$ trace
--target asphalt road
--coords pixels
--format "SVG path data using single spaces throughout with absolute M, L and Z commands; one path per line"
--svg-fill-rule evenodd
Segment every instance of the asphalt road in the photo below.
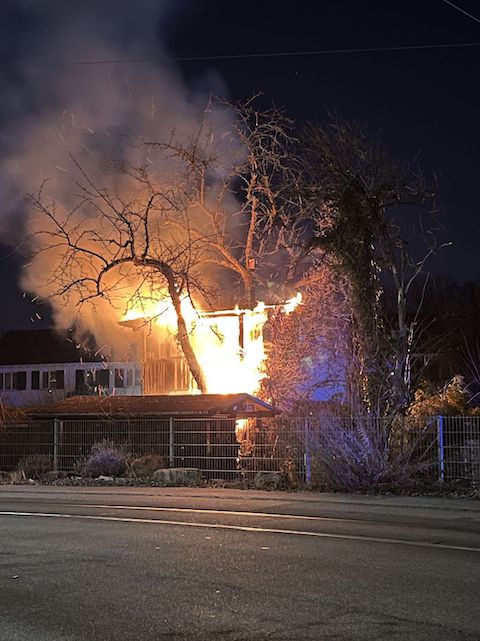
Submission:
M 270 493 L 212 489 L 62 488 L 0 486 L 0 641 L 37 641 L 264 640 L 413 640 L 480 641 L 480 501 Z

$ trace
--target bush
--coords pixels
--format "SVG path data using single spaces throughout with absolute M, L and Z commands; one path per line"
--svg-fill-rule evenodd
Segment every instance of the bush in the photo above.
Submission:
M 26 478 L 38 479 L 40 478 L 53 469 L 52 457 L 44 454 L 33 454 L 21 459 L 17 467 L 19 471 L 23 472 Z
M 140 478 L 152 476 L 156 470 L 165 468 L 167 467 L 165 458 L 159 455 L 148 454 L 134 459 L 130 465 L 133 475 Z
M 9 473 L 8 477 L 3 479 L 3 483 L 4 482 L 8 484 L 13 484 L 17 485 L 21 484 L 25 484 L 28 482 L 23 469 L 19 468 Z
M 86 469 L 87 457 L 78 457 L 74 462 L 73 469 L 72 471 L 75 476 L 79 476 L 81 477 L 86 475 Z
M 410 424 L 421 427 L 427 423 L 431 417 L 441 416 L 462 416 L 470 414 L 474 415 L 478 412 L 470 407 L 472 399 L 464 380 L 462 377 L 457 375 L 447 382 L 442 389 L 436 390 L 427 384 L 416 390 L 414 399 L 408 409 L 408 414 L 410 418 Z
M 88 475 L 95 478 L 101 475 L 114 477 L 124 475 L 128 467 L 128 456 L 122 448 L 117 446 L 111 441 L 102 441 L 101 443 L 97 443 L 92 446 L 90 454 L 85 465 L 85 470 Z
M 415 455 L 417 449 L 425 438 L 426 430 L 420 431 L 411 438 L 406 438 L 409 434 L 403 421 L 373 420 L 367 417 L 345 422 L 334 418 L 324 422 L 317 434 L 311 435 L 314 442 L 312 450 L 312 469 L 316 483 L 324 489 L 339 491 L 377 491 L 383 489 L 397 489 L 409 487 L 419 478 L 420 473 L 431 467 L 431 463 Z

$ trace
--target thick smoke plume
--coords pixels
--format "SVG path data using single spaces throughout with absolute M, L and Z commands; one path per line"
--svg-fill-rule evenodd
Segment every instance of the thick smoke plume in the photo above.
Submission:
M 4 10 L 10 14 L 4 24 L 17 24 L 17 30 L 0 33 L 4 57 L 8 54 L 11 63 L 1 70 L 2 112 L 0 124 L 0 148 L 3 160 L 0 184 L 2 208 L 0 219 L 2 241 L 15 244 L 40 229 L 46 222 L 26 205 L 25 194 L 35 194 L 43 184 L 43 197 L 55 203 L 56 212 L 69 212 L 79 200 L 73 160 L 88 169 L 89 176 L 102 188 L 122 193 L 122 176 L 106 169 L 105 158 L 120 164 L 137 164 L 141 146 L 135 142 L 167 140 L 173 132 L 180 141 L 187 140 L 197 132 L 209 92 L 189 91 L 162 50 L 161 35 L 175 3 L 156 0 L 92 0 L 75 3 L 52 0 L 37 2 L 4 2 Z M 98 341 L 111 343 L 114 335 L 121 350 L 121 330 L 117 329 L 119 312 L 101 299 L 93 306 L 82 307 L 80 315 L 74 301 L 51 300 L 53 285 L 45 284 L 52 269 L 52 254 L 36 253 L 34 241 L 24 248 L 30 262 L 21 275 L 21 287 L 52 303 L 56 327 L 67 328 L 72 324 L 93 331 Z M 225 131 L 228 126 L 225 110 L 211 116 L 214 130 Z M 95 64 L 99 61 L 126 60 L 148 60 L 142 64 Z M 97 221 L 93 215 L 90 223 L 94 229 Z M 71 64 L 80 61 L 92 64 Z M 229 151 L 225 149 L 227 165 Z

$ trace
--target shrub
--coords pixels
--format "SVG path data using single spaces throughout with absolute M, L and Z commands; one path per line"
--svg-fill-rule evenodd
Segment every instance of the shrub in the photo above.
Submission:
M 26 478 L 38 479 L 53 469 L 52 457 L 44 454 L 32 454 L 20 460 L 17 467 L 19 471 L 22 471 Z
M 316 483 L 326 489 L 344 491 L 375 491 L 387 487 L 391 489 L 411 486 L 422 471 L 431 466 L 431 462 L 426 461 L 415 454 L 427 434 L 426 429 L 410 435 L 415 438 L 404 438 L 410 433 L 405 428 L 403 421 L 394 422 L 383 419 L 372 420 L 366 417 L 351 421 L 332 419 L 322 424 L 317 434 L 311 435 L 314 442 L 312 449 L 312 466 Z
M 133 475 L 141 478 L 144 477 L 152 476 L 155 471 L 167 467 L 165 458 L 159 455 L 149 454 L 134 459 L 130 465 Z
M 85 465 L 85 470 L 88 475 L 95 478 L 101 475 L 108 476 L 120 476 L 126 472 L 128 465 L 127 455 L 123 449 L 117 446 L 111 441 L 105 441 L 92 445 L 90 454 Z
M 86 469 L 87 457 L 79 457 L 74 461 L 73 470 L 72 470 L 74 475 L 76 476 L 80 476 L 81 477 L 86 475 Z
M 408 409 L 408 414 L 410 418 L 410 424 L 420 427 L 426 424 L 431 417 L 442 415 L 445 416 L 461 416 L 471 414 L 475 415 L 477 412 L 469 407 L 472 400 L 467 387 L 463 378 L 457 375 L 447 382 L 442 389 L 436 390 L 427 384 L 417 390 L 413 401 Z
M 15 484 L 15 485 L 27 483 L 27 479 L 23 470 L 24 469 L 17 469 L 11 472 L 10 472 L 8 478 L 7 476 L 6 482 L 9 484 Z

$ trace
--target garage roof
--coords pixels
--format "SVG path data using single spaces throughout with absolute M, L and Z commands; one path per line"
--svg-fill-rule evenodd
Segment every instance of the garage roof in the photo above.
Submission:
M 60 417 L 71 418 L 89 416 L 187 416 L 191 417 L 200 416 L 225 416 L 239 418 L 274 415 L 275 411 L 271 405 L 255 397 L 245 393 L 236 394 L 159 395 L 143 396 L 76 396 L 68 398 L 52 405 L 29 409 L 28 414 L 33 417 Z

